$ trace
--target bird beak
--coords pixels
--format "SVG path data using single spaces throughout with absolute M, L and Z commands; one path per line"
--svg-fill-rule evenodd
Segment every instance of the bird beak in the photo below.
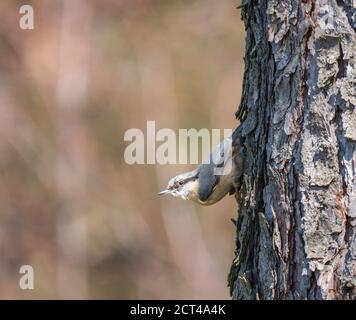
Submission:
M 164 190 L 158 193 L 158 195 L 163 195 L 171 192 L 169 191 L 171 190 L 165 189 L 167 190 Z

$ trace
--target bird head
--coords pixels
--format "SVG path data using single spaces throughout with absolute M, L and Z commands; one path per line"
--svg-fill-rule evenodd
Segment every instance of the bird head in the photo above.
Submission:
M 158 195 L 170 194 L 175 197 L 179 197 L 185 200 L 192 200 L 197 197 L 198 191 L 198 186 L 197 175 L 195 171 L 192 171 L 178 175 L 169 181 L 166 189 L 158 193 Z

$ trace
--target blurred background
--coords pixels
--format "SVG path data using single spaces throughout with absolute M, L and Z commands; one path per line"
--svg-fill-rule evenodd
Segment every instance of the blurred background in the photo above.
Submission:
M 196 166 L 178 165 L 127 165 L 122 157 L 128 143 L 123 140 L 125 131 L 136 127 L 146 132 L 147 120 L 156 120 L 156 128 L 209 128 L 234 129 L 238 124 L 234 117 L 240 98 L 243 72 L 244 30 L 240 17 L 239 1 L 223 0 L 43 0 L 27 1 L 1 0 L 0 6 L 0 298 L 93 299 L 222 299 L 229 298 L 227 278 L 234 251 L 235 228 L 229 220 L 237 215 L 235 197 L 227 197 L 212 207 L 202 207 L 172 197 L 157 197 L 157 192 L 164 188 L 171 177 Z M 35 16 L 35 30 L 19 29 L 19 9 L 22 4 L 32 4 Z M 19 289 L 19 267 L 26 264 L 33 266 L 35 274 L 35 290 Z

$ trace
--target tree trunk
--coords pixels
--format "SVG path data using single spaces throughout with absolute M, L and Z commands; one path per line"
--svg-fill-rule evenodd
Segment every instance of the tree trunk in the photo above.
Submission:
M 252 0 L 243 2 L 242 15 L 247 33 L 244 82 L 242 99 L 237 115 L 242 123 L 238 129 L 244 165 L 237 199 L 240 209 L 237 225 L 236 250 L 229 277 L 229 284 L 233 299 L 356 299 L 356 53 L 356 5 L 354 0 L 336 1 L 308 0 Z

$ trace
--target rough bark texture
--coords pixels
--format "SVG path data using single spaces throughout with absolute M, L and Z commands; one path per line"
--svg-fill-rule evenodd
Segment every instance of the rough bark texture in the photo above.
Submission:
M 242 122 L 238 129 L 242 143 L 244 167 L 238 199 L 240 210 L 237 225 L 236 250 L 229 277 L 229 283 L 233 299 L 356 299 L 356 53 L 356 16 L 355 1 L 250 0 L 243 3 L 242 14 L 247 34 L 243 95 L 237 116 Z

